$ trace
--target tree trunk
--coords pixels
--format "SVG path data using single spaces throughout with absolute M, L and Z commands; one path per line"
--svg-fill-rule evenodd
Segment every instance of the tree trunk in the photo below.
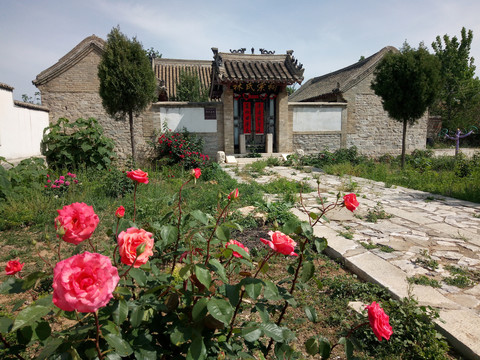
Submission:
M 132 158 L 134 164 L 135 162 L 136 157 L 135 150 L 134 131 L 134 126 L 133 111 L 130 110 L 129 113 L 129 120 L 130 132 L 131 142 Z
M 403 170 L 405 165 L 405 161 L 406 143 L 406 138 L 407 126 L 408 122 L 405 118 L 403 121 L 403 125 L 402 144 L 401 163 L 401 169 Z

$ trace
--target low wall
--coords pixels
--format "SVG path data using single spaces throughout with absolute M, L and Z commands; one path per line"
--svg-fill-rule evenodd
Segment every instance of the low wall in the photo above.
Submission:
M 0 156 L 10 160 L 24 158 L 41 155 L 40 145 L 43 135 L 43 131 L 49 124 L 49 116 L 48 109 L 44 107 L 28 103 L 13 100 L 13 87 L 0 83 Z
M 346 103 L 329 103 L 313 102 L 311 103 L 289 103 L 289 115 L 292 124 L 293 140 L 293 149 L 301 149 L 307 152 L 318 152 L 325 149 L 334 150 L 341 148 L 342 144 L 342 140 L 345 135 Z

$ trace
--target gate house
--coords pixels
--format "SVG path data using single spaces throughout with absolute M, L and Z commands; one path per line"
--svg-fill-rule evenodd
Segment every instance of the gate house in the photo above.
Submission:
M 275 55 L 273 51 L 260 50 L 260 54 L 254 54 L 253 47 L 250 55 L 245 53 L 246 49 L 242 49 L 226 53 L 218 52 L 218 48 L 212 48 L 214 59 L 212 66 L 212 80 L 210 98 L 221 100 L 223 105 L 224 149 L 225 153 L 244 153 L 253 151 L 263 153 L 292 151 L 292 143 L 289 135 L 292 131 L 288 127 L 288 97 L 286 89 L 287 85 L 302 82 L 304 69 L 293 56 L 291 50 L 281 55 Z

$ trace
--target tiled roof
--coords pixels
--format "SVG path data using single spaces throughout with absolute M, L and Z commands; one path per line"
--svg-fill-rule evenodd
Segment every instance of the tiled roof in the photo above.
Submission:
M 225 53 L 219 52 L 216 48 L 212 48 L 214 55 L 214 80 L 220 84 L 224 84 L 242 82 L 268 82 L 282 84 L 302 83 L 303 79 L 303 74 L 304 70 L 302 64 L 298 64 L 292 55 L 293 51 L 289 51 L 285 54 L 277 55 L 269 53 L 263 54 Z
M 167 93 L 168 99 L 175 98 L 176 96 L 176 89 L 180 74 L 183 71 L 190 73 L 196 73 L 200 80 L 202 87 L 209 91 L 211 80 L 212 61 L 196 60 L 166 59 L 162 58 L 155 58 L 154 65 L 156 78 L 160 80 L 161 86 L 164 86 Z
M 86 56 L 91 51 L 97 51 L 102 54 L 105 43 L 105 41 L 95 35 L 91 35 L 82 41 L 64 56 L 58 60 L 58 62 L 40 73 L 32 83 L 36 86 L 46 83 L 71 67 Z
M 0 88 L 5 90 L 12 91 L 14 90 L 14 87 L 11 86 L 4 83 L 1 83 L 0 81 Z
M 398 52 L 395 47 L 387 46 L 378 52 L 363 60 L 344 68 L 328 74 L 310 79 L 289 97 L 289 101 L 294 102 L 312 101 L 332 94 L 343 93 L 355 85 L 373 72 L 376 66 L 386 53 L 393 51 Z

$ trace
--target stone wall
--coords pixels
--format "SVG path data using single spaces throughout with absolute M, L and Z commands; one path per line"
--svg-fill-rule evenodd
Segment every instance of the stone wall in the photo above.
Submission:
M 402 140 L 403 124 L 388 117 L 387 112 L 383 108 L 380 97 L 376 96 L 370 86 L 374 75 L 369 75 L 354 87 L 350 89 L 343 95 L 347 103 L 347 127 L 346 131 L 347 135 L 346 142 L 346 147 L 356 146 L 361 154 L 369 156 L 377 156 L 388 153 L 391 154 L 401 154 Z M 416 124 L 407 128 L 406 152 L 409 153 L 416 149 L 425 149 L 426 145 L 427 119 L 427 113 Z
M 327 149 L 331 151 L 335 151 L 341 147 L 341 133 L 333 134 L 326 133 L 320 134 L 309 134 L 293 133 L 293 145 L 294 149 L 301 149 L 308 153 L 316 153 L 321 151 Z
M 64 117 L 73 121 L 79 118 L 96 118 L 105 131 L 105 135 L 113 139 L 116 145 L 115 150 L 121 162 L 127 159 L 131 154 L 130 131 L 128 119 L 116 120 L 111 118 L 103 109 L 101 97 L 98 92 L 100 83 L 96 72 L 102 56 L 96 51 L 92 51 L 73 66 L 44 84 L 38 86 L 42 97 L 42 105 L 50 109 L 50 122 L 56 122 L 59 118 Z M 149 149 L 147 142 L 152 136 L 148 122 L 152 120 L 148 109 L 147 112 L 134 119 L 134 130 L 137 154 L 141 160 Z

